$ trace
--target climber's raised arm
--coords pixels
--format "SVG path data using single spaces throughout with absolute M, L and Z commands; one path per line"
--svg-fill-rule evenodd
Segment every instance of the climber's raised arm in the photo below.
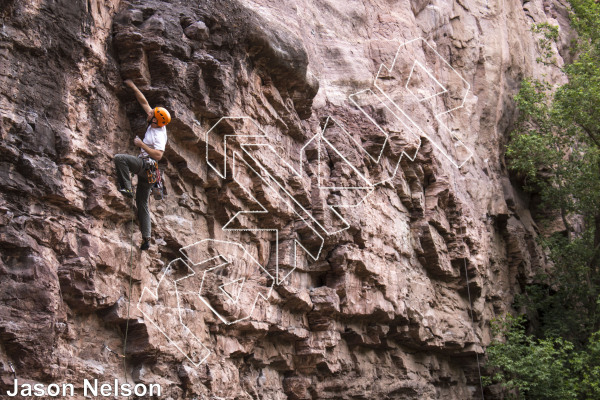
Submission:
M 136 98 L 139 103 L 143 108 L 146 113 L 148 113 L 152 112 L 152 109 L 149 104 L 147 100 L 143 94 L 137 87 L 133 82 L 132 80 L 128 79 L 124 81 L 125 85 L 126 85 L 133 90 Z
M 151 219 L 148 204 L 149 197 L 152 192 L 159 193 L 162 199 L 162 180 L 156 162 L 162 159 L 168 139 L 166 127 L 171 121 L 170 112 L 165 108 L 160 106 L 151 108 L 146 98 L 132 81 L 128 79 L 123 83 L 134 91 L 136 99 L 144 109 L 147 115 L 146 119 L 148 124 L 143 140 L 136 136 L 133 144 L 141 149 L 137 157 L 126 154 L 117 154 L 114 158 L 115 167 L 117 175 L 119 190 L 123 195 L 130 198 L 134 196 L 131 179 L 132 173 L 138 175 L 138 186 L 135 193 L 138 217 L 143 240 L 140 249 L 148 250 L 150 246 L 151 230 Z

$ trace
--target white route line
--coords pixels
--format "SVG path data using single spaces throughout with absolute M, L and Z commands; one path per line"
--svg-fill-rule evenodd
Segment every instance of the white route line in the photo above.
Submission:
M 180 257 L 170 262 L 164 271 L 159 280 L 154 291 L 153 291 L 144 286 L 137 305 L 138 310 L 140 310 L 146 319 L 166 337 L 168 341 L 180 351 L 186 358 L 190 362 L 196 367 L 203 363 L 207 359 L 211 352 L 202 342 L 184 323 L 181 316 L 182 310 L 179 303 L 180 299 L 176 293 L 178 308 L 178 318 L 180 323 L 187 331 L 198 343 L 205 352 L 204 356 L 199 358 L 195 357 L 198 353 L 194 354 L 194 351 L 189 353 L 181 348 L 170 335 L 161 328 L 151 315 L 148 315 L 141 306 L 141 305 L 146 293 L 152 299 L 158 301 L 159 299 L 158 291 L 161 283 L 166 282 L 165 277 L 171 269 L 171 265 L 176 262 L 181 261 L 188 269 L 189 267 Z M 177 291 L 175 283 L 170 281 Z
M 405 86 L 406 89 L 420 102 L 424 101 L 437 96 L 448 92 L 447 88 L 444 87 L 417 59 L 413 65 Z M 408 86 L 415 68 L 417 65 L 428 74 L 428 76 L 438 84 L 443 90 L 442 92 L 438 92 L 430 96 L 420 99 L 418 97 Z
M 220 285 L 219 288 L 232 302 L 233 304 L 237 304 L 244 284 L 246 279 L 246 278 L 242 277 L 224 284 Z M 228 286 L 236 283 L 238 282 L 241 281 L 241 283 L 240 284 L 235 286 L 235 288 L 238 294 L 234 294 L 234 297 L 227 291 L 223 287 Z
M 260 298 L 267 300 L 270 296 L 274 285 L 275 279 L 245 248 L 244 246 L 236 242 L 211 239 L 204 239 L 190 245 L 184 247 L 179 251 L 195 266 L 200 266 L 220 256 L 226 261 L 214 267 L 204 270 L 198 293 L 200 300 L 225 324 L 230 325 L 247 319 L 251 317 Z M 244 258 L 252 261 L 266 276 L 272 280 L 271 286 L 267 288 L 269 292 L 265 295 L 259 292 L 253 300 L 251 309 L 245 317 L 239 318 L 231 322 L 219 312 L 211 305 L 209 300 L 202 294 L 205 280 L 208 273 L 217 269 L 233 263 L 233 259 L 229 259 L 219 252 L 219 256 L 210 258 L 196 263 L 188 257 L 185 250 L 205 242 L 220 244 L 225 244 L 232 245 L 243 251 Z M 191 277 L 193 275 L 188 275 L 175 281 L 178 282 Z M 241 289 L 237 297 L 241 296 Z M 233 281 L 240 281 L 238 279 Z
M 297 267 L 297 253 L 298 247 L 315 261 L 320 257 L 325 241 L 324 235 L 329 236 L 339 233 L 349 228 L 350 224 L 337 209 L 358 207 L 380 186 L 392 180 L 396 175 L 403 156 L 414 162 L 421 145 L 421 136 L 425 137 L 458 169 L 472 157 L 472 153 L 441 120 L 441 117 L 464 106 L 470 85 L 424 38 L 417 38 L 400 45 L 389 67 L 382 63 L 373 81 L 373 86 L 387 101 L 382 100 L 372 89 L 365 89 L 352 94 L 347 97 L 381 133 L 385 138 L 378 155 L 374 156 L 332 116 L 328 116 L 323 127 L 299 151 L 300 170 L 295 168 L 268 143 L 268 136 L 255 120 L 248 116 L 229 116 L 220 118 L 205 134 L 207 165 L 222 179 L 227 178 L 228 139 L 235 137 L 241 151 L 233 149 L 231 176 L 249 199 L 257 204 L 260 209 L 239 211 L 222 227 L 223 231 L 236 232 L 272 232 L 275 237 L 275 278 L 242 245 L 236 242 L 212 239 L 203 239 L 179 250 L 184 256 L 170 262 L 157 283 L 155 292 L 144 287 L 138 303 L 138 309 L 193 365 L 198 366 L 206 360 L 211 352 L 183 322 L 180 294 L 191 294 L 178 290 L 178 284 L 186 279 L 192 279 L 197 273 L 188 263 L 200 270 L 204 265 L 221 257 L 225 261 L 216 266 L 204 269 L 197 294 L 203 303 L 224 323 L 228 325 L 250 318 L 260 297 L 267 302 L 272 292 L 274 284 L 281 285 Z M 463 146 L 469 154 L 460 164 L 435 141 L 409 116 L 410 112 L 400 107 L 380 85 L 384 70 L 391 74 L 403 49 L 418 41 L 424 43 L 458 76 L 467 87 L 459 106 L 434 115 L 436 119 L 450 135 L 456 146 Z M 266 294 L 258 293 L 247 316 L 231 321 L 216 310 L 208 299 L 202 294 L 206 277 L 208 273 L 231 264 L 232 260 L 222 254 L 194 263 L 185 251 L 203 243 L 211 243 L 215 245 L 231 245 L 242 251 L 272 282 Z M 319 239 L 320 245 L 318 251 L 310 251 L 297 239 L 293 238 L 293 267 L 283 278 L 279 265 L 279 228 L 232 228 L 234 221 L 244 222 L 240 219 L 243 215 L 268 214 L 268 210 L 252 193 L 252 189 L 245 186 L 236 173 L 241 165 L 258 177 L 268 190 L 294 212 Z M 374 183 L 358 169 L 326 136 L 328 127 L 336 126 L 361 150 L 364 155 L 380 166 L 384 151 L 391 138 L 388 132 L 379 125 L 359 102 L 359 97 L 369 94 L 404 126 L 402 127 L 418 141 L 412 155 L 403 150 L 393 166 L 390 177 Z M 285 184 L 281 183 L 255 155 L 261 150 L 267 150 L 275 155 L 275 165 L 285 166 L 296 178 L 304 179 L 303 173 L 306 149 L 314 141 L 317 147 L 318 164 L 317 169 L 318 190 L 339 191 L 358 194 L 358 198 L 351 196 L 352 205 L 342 203 L 349 195 L 343 196 L 340 204 L 327 204 L 328 209 L 342 222 L 342 228 L 330 231 L 313 216 L 290 192 Z M 189 335 L 186 339 L 196 340 L 204 355 L 199 359 L 197 350 L 189 354 L 176 343 L 177 338 L 170 337 L 141 306 L 142 300 L 146 296 L 155 301 L 159 300 L 158 290 L 161 285 L 173 285 L 177 299 L 179 321 Z M 404 87 L 418 102 L 422 103 L 449 92 L 421 62 L 415 59 Z M 323 143 L 336 153 L 361 182 L 361 186 L 325 186 L 322 179 L 321 166 L 322 159 L 321 148 Z M 211 133 L 228 120 L 247 122 L 253 126 L 259 134 L 224 134 L 213 147 L 217 153 L 222 142 L 223 162 L 221 171 L 210 159 Z M 427 97 L 419 98 L 409 85 L 416 67 L 420 68 L 443 90 Z M 217 286 L 236 307 L 243 292 L 247 277 L 241 277 Z M 190 273 L 176 280 L 164 279 L 176 261 L 184 264 Z M 223 287 L 236 284 L 237 294 L 231 295 Z M 258 139 L 259 143 L 245 143 L 239 139 Z M 248 162 L 247 158 L 257 166 L 258 171 Z M 231 129 L 237 129 L 232 124 Z M 401 132 L 388 130 L 393 133 Z
M 264 182 L 267 187 L 273 191 L 297 216 L 301 218 L 306 225 L 321 241 L 317 254 L 313 254 L 296 239 L 293 239 L 294 249 L 294 256 L 293 267 L 284 277 L 280 279 L 278 251 L 276 255 L 276 280 L 278 285 L 284 282 L 287 278 L 296 268 L 296 264 L 297 260 L 296 253 L 297 246 L 299 246 L 316 262 L 324 245 L 324 238 L 312 225 L 310 221 L 315 222 L 320 228 L 324 229 L 314 217 L 288 192 L 272 176 L 259 162 L 242 147 L 246 154 L 261 167 L 261 171 L 267 175 L 267 179 L 254 169 L 246 160 L 242 159 L 242 162 L 256 175 Z M 270 181 L 274 181 L 294 202 L 294 203 L 304 211 L 305 215 L 299 213 L 291 203 L 287 199 L 280 195 L 278 191 L 271 185 Z M 279 230 L 274 228 L 269 229 L 260 229 L 266 231 L 276 231 L 276 247 L 279 248 Z M 236 214 L 227 224 L 231 223 L 238 215 L 246 213 L 255 213 L 252 211 L 245 212 L 241 211 Z M 234 166 L 236 159 L 240 157 L 238 152 L 234 152 Z M 252 196 L 264 210 L 268 213 L 265 207 Z M 248 229 L 238 229 L 238 231 L 251 231 Z M 235 179 L 235 172 L 234 175 L 234 180 L 243 186 L 240 182 Z M 306 215 L 309 217 L 307 221 Z
M 443 57 L 423 38 L 417 38 L 404 43 L 399 47 L 389 68 L 384 64 L 381 65 L 374 81 L 374 85 L 401 113 L 406 118 L 414 125 L 420 128 L 419 132 L 429 140 L 435 148 L 443 154 L 455 167 L 460 169 L 472 156 L 473 152 L 463 144 L 463 142 L 441 121 L 441 116 L 449 113 L 463 107 L 465 103 L 467 95 L 470 90 L 470 85 Z M 378 82 L 381 82 L 381 76 L 384 69 L 392 73 L 402 49 L 408 45 L 416 41 L 420 41 L 430 48 L 446 66 L 448 66 L 466 86 L 466 90 L 462 98 L 460 105 L 454 108 L 435 115 L 435 117 L 439 124 L 447 130 L 452 138 L 456 141 L 455 146 L 463 146 L 469 155 L 460 163 L 452 157 L 434 140 L 409 116 L 407 112 L 394 102 L 390 95 L 383 90 Z M 447 92 L 446 90 L 439 93 L 437 93 L 419 101 L 423 101 L 435 97 Z M 433 78 L 440 86 L 446 88 Z M 410 90 L 413 95 L 415 94 Z
M 238 319 L 230 322 L 216 310 L 215 310 L 206 297 L 202 295 L 202 291 L 207 272 L 229 265 L 233 261 L 220 253 L 216 256 L 202 260 L 195 263 L 186 255 L 185 250 L 205 242 L 232 245 L 242 250 L 245 258 L 251 260 L 269 277 L 274 281 L 274 279 L 262 265 L 239 243 L 228 241 L 223 241 L 212 239 L 203 239 L 193 244 L 183 247 L 180 251 L 188 261 L 186 262 L 182 257 L 171 261 L 161 276 L 154 291 L 144 287 L 137 306 L 144 316 L 146 320 L 150 321 L 168 340 L 172 344 L 195 366 L 199 366 L 207 359 L 211 352 L 193 332 L 184 321 L 182 317 L 184 310 L 181 304 L 181 294 L 190 294 L 190 292 L 182 292 L 179 288 L 177 284 L 187 279 L 191 279 L 198 274 L 188 263 L 189 261 L 194 267 L 199 268 L 204 264 L 217 259 L 221 258 L 225 261 L 216 266 L 205 270 L 202 276 L 198 291 L 192 293 L 198 296 L 201 301 L 210 308 L 213 313 L 224 323 L 228 325 L 250 318 L 260 297 L 266 301 L 270 297 L 273 287 L 273 283 L 268 289 L 267 295 L 258 293 L 247 316 Z M 193 350 L 190 352 L 184 350 L 176 343 L 177 339 L 168 334 L 157 322 L 158 318 L 154 318 L 146 312 L 142 306 L 142 302 L 147 296 L 156 301 L 160 300 L 158 292 L 161 284 L 166 285 L 172 284 L 175 292 L 179 322 L 189 336 L 196 341 L 198 346 L 202 348 L 202 354 Z M 167 278 L 172 269 L 172 265 L 177 262 L 181 262 L 188 270 L 188 274 L 178 279 L 174 280 Z M 242 292 L 241 287 L 238 296 L 238 300 Z M 231 298 L 224 290 L 224 292 Z

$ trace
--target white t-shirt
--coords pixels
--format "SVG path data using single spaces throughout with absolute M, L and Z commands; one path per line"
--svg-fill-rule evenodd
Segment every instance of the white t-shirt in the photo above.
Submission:
M 152 126 L 148 126 L 143 142 L 151 148 L 157 150 L 164 151 L 166 146 L 167 141 L 167 137 L 166 126 L 161 127 L 157 128 L 152 128 Z M 139 157 L 149 157 L 148 153 L 144 150 L 142 148 Z

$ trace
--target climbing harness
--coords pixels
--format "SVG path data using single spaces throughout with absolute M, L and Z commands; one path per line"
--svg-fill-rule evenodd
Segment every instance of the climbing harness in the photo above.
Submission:
M 163 200 L 164 196 L 164 187 L 160 171 L 158 167 L 158 163 L 154 160 L 149 158 L 144 158 L 144 167 L 148 181 L 148 183 L 152 185 L 151 190 L 153 197 L 157 200 Z

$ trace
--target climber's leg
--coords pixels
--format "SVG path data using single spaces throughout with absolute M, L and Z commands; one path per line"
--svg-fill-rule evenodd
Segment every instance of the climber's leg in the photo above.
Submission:
M 119 187 L 119 191 L 132 198 L 131 173 L 138 174 L 143 166 L 143 161 L 141 158 L 125 154 L 118 154 L 114 157 L 114 161 L 116 172 Z
M 138 215 L 138 219 L 141 233 L 144 240 L 142 244 L 142 247 L 149 245 L 149 240 L 151 236 L 151 221 L 148 202 L 151 191 L 151 185 L 148 183 L 147 178 L 143 173 L 138 176 L 138 183 L 136 193 L 136 202 Z

